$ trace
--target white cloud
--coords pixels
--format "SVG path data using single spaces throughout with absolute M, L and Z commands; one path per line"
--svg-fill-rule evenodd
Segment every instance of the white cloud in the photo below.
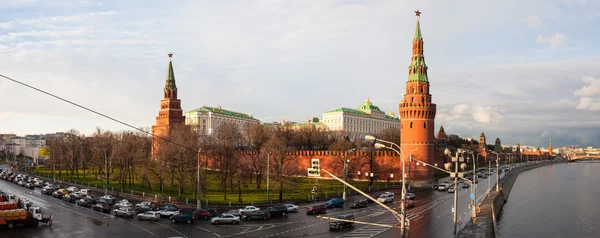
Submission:
M 575 96 L 580 96 L 579 104 L 577 105 L 576 109 L 581 110 L 600 110 L 600 80 L 589 76 L 585 76 L 587 77 L 582 77 L 582 81 L 587 84 L 581 88 L 576 90 L 573 94 Z
M 90 34 L 89 30 L 82 28 L 77 28 L 72 30 L 60 31 L 38 31 L 32 30 L 34 31 L 18 32 L 11 32 L 4 35 L 0 35 L 0 41 L 13 41 L 19 38 L 24 37 L 49 37 L 53 38 L 62 37 L 76 37 L 85 36 Z
M 6 22 L 0 22 L 0 29 L 7 29 L 11 28 L 14 24 L 14 22 L 13 21 L 10 21 Z
M 544 37 L 541 35 L 540 34 L 536 41 L 538 43 L 545 44 L 545 43 L 549 44 L 552 48 L 556 48 L 564 43 L 566 39 L 566 36 L 560 33 L 555 33 L 554 35 L 546 37 Z
M 530 28 L 536 28 L 540 26 L 541 24 L 541 20 L 539 16 L 527 16 L 527 22 Z
M 484 124 L 495 123 L 502 121 L 505 117 L 501 114 L 500 113 L 501 111 L 496 108 L 489 106 L 483 106 L 477 105 L 472 107 L 472 116 L 476 123 Z
M 563 3 L 572 4 L 586 5 L 588 1 L 586 0 L 562 0 Z

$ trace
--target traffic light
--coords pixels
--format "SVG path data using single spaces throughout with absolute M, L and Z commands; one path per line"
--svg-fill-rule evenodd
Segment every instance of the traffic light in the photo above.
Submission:
M 312 167 L 308 168 L 308 176 L 320 177 L 320 164 L 319 159 L 317 159 L 313 158 L 312 160 L 311 158 L 311 166 Z

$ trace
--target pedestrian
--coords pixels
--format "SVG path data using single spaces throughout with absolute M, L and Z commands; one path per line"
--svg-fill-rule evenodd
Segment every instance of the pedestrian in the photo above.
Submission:
M 479 204 L 477 208 L 477 213 L 480 213 L 481 211 L 481 207 Z

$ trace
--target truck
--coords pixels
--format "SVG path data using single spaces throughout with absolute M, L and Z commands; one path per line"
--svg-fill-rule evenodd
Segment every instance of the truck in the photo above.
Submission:
M 0 226 L 6 225 L 9 228 L 29 226 L 33 227 L 37 227 L 40 223 L 46 225 L 51 226 L 53 216 L 47 217 L 43 217 L 40 207 L 31 206 L 26 209 L 21 208 L 17 202 L 0 202 Z

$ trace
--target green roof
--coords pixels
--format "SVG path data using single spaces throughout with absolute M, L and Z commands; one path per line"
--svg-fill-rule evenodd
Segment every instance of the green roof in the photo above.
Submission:
M 371 115 L 367 113 L 360 110 L 350 108 L 343 107 L 331 110 L 324 112 L 325 113 L 337 113 L 339 112 L 350 113 L 358 115 L 367 116 L 371 116 Z M 396 120 L 400 120 L 399 117 L 394 117 L 389 115 L 385 115 L 385 118 L 388 119 Z M 377 110 L 379 110 L 378 107 Z
M 168 70 L 168 74 L 166 78 L 166 82 L 165 89 L 177 90 L 176 86 L 174 72 L 172 64 L 172 61 L 169 61 Z
M 414 37 L 414 39 L 422 39 L 421 31 L 420 28 L 420 24 L 418 19 L 417 17 L 416 26 Z
M 218 108 L 213 107 L 203 106 L 203 107 L 187 112 L 189 113 L 198 112 L 202 113 L 206 113 L 210 112 L 229 116 L 242 118 L 246 119 L 257 120 L 258 122 L 258 119 L 254 118 L 250 115 L 243 113 L 236 112 L 222 109 L 223 108 L 217 107 Z

